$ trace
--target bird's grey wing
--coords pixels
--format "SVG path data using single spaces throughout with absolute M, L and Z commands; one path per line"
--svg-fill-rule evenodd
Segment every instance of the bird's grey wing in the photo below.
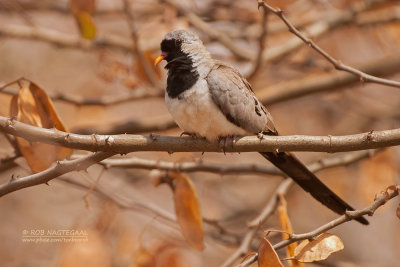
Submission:
M 269 113 L 265 107 L 259 102 L 252 90 L 251 86 L 241 74 L 231 66 L 221 63 L 216 63 L 206 78 L 210 92 L 214 101 L 221 111 L 229 121 L 251 133 L 257 133 L 262 132 L 270 134 L 275 134 L 276 132 L 271 115 Z

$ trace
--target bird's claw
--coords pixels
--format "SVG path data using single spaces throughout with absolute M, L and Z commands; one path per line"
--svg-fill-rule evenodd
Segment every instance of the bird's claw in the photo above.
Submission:
M 184 131 L 180 134 L 180 138 L 181 137 L 185 135 L 189 136 L 193 138 L 197 137 L 196 136 L 196 134 L 194 133 L 192 133 Z
M 224 155 L 226 155 L 226 149 L 228 146 L 228 139 L 231 138 L 232 138 L 232 147 L 234 147 L 234 144 L 235 146 L 237 140 L 235 139 L 237 138 L 236 135 L 231 135 L 233 136 L 223 136 L 219 137 L 219 142 L 221 146 L 221 141 L 223 141 L 221 148 L 222 148 Z
M 234 135 L 232 137 L 232 147 L 234 147 L 236 145 L 237 137 L 238 136 Z

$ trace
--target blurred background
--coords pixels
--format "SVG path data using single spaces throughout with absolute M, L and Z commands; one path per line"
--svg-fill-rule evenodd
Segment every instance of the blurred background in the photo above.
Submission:
M 363 83 L 356 77 L 335 70 L 331 64 L 289 32 L 280 19 L 269 13 L 264 20 L 255 0 L 224 0 L 160 1 L 152 0 L 106 1 L 0 0 L 0 86 L 24 76 L 36 83 L 53 99 L 58 114 L 71 132 L 85 134 L 152 133 L 177 136 L 181 132 L 174 124 L 164 104 L 165 71 L 162 64 L 155 70 L 152 63 L 159 54 L 159 45 L 164 35 L 174 29 L 190 29 L 198 34 L 214 57 L 230 63 L 249 79 L 256 94 L 270 111 L 281 135 L 343 135 L 400 127 L 400 90 L 396 88 L 370 83 Z M 167 185 L 154 186 L 156 171 L 128 168 L 104 168 L 98 164 L 85 172 L 69 173 L 49 183 L 17 191 L 1 198 L 0 257 L 1 266 L 219 266 L 233 253 L 248 230 L 246 224 L 260 213 L 283 177 L 256 174 L 188 173 L 195 185 L 204 218 L 214 223 L 205 224 L 205 250 L 197 251 L 187 245 L 176 222 L 161 217 L 158 211 L 175 218 L 172 192 Z M 396 80 L 400 80 L 400 1 L 322 0 L 280 1 L 267 1 L 271 6 L 281 8 L 290 21 L 332 56 L 344 63 L 378 76 Z M 371 224 L 366 227 L 354 222 L 349 222 L 330 231 L 342 238 L 345 248 L 319 264 L 325 266 L 397 266 L 400 259 L 400 234 L 399 219 L 395 216 L 396 201 L 391 201 L 369 218 Z M 399 181 L 400 150 L 394 146 L 358 163 L 319 172 L 318 176 L 343 198 L 357 208 L 365 207 L 386 187 Z M 336 217 L 296 185 L 287 194 L 288 211 L 295 233 L 308 232 Z M 257 153 L 226 154 L 218 153 L 191 153 L 140 152 L 127 155 L 147 159 L 174 162 L 201 161 L 222 164 L 269 164 Z M 88 242 L 34 243 L 21 242 L 23 230 L 45 230 L 76 229 L 88 231 Z M 32 174 L 24 159 L 19 157 L 1 164 L 0 183 L 7 183 L 11 177 L 21 177 Z M 9 116 L 11 94 L 19 91 L 12 86 L 0 95 L 0 116 Z M 337 155 L 322 153 L 295 153 L 306 163 Z M 4 159 L 13 155 L 13 150 L 5 137 L 0 137 L 0 156 Z M 280 229 L 275 214 L 267 220 L 262 229 Z M 252 242 L 252 250 L 256 251 L 263 234 L 260 230 Z M 280 241 L 280 235 L 272 235 L 271 243 Z M 284 249 L 278 254 L 284 259 Z

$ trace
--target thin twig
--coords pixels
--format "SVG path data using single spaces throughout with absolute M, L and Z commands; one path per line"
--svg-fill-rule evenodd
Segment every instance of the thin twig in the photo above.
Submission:
M 257 97 L 264 105 L 268 105 L 316 93 L 348 88 L 349 85 L 359 82 L 358 77 L 348 72 L 333 72 L 326 74 L 317 76 L 313 75 L 298 79 L 280 83 L 256 90 Z M 356 66 L 358 70 L 369 73 L 373 75 L 385 76 L 396 73 L 400 70 L 400 57 L 395 55 L 391 56 L 387 56 L 374 60 L 360 64 Z
M 7 164 L 14 161 L 16 159 L 20 157 L 22 155 L 19 153 L 13 153 L 13 154 L 0 159 L 0 165 Z
M 216 29 L 207 23 L 198 16 L 183 6 L 180 1 L 172 0 L 162 0 L 166 3 L 176 8 L 179 13 L 187 18 L 190 24 L 201 31 L 206 34 L 212 39 L 216 40 L 227 48 L 237 57 L 243 59 L 250 60 L 254 60 L 254 55 L 248 52 L 249 51 L 236 45 L 234 41 L 230 39 L 228 35 Z
M 114 159 L 106 159 L 99 163 L 100 164 L 108 168 L 114 167 L 127 168 L 144 169 L 153 170 L 153 169 L 184 172 L 206 172 L 215 173 L 223 175 L 227 175 L 231 174 L 235 175 L 239 174 L 280 175 L 284 175 L 281 171 L 274 167 L 263 164 L 230 164 L 212 163 L 200 161 L 192 162 L 173 162 L 154 160 L 144 159 L 136 157 Z M 311 171 L 316 172 L 323 169 L 345 165 L 352 163 L 355 161 L 372 156 L 380 150 L 365 150 L 342 154 L 332 157 L 322 159 L 307 165 L 307 166 Z M 73 158 L 82 158 L 84 155 L 73 155 Z
M 24 22 L 24 23 L 31 26 L 34 25 L 32 17 L 30 14 L 28 14 L 22 3 L 19 1 L 2 1 L 0 4 L 0 10 L 10 10 L 11 12 L 15 12 L 15 14 L 19 15 Z
M 105 170 L 105 167 L 102 167 L 100 173 L 99 173 L 97 178 L 95 182 L 91 185 L 90 186 L 88 190 L 83 196 L 82 198 L 84 199 L 86 208 L 89 209 L 90 207 L 89 201 L 88 198 L 89 196 L 94 190 L 98 184 Z
M 275 167 L 258 164 L 224 164 L 199 161 L 193 162 L 173 162 L 154 160 L 144 159 L 136 157 L 128 157 L 130 158 L 111 159 L 103 160 L 100 164 L 108 168 L 114 167 L 125 168 L 144 169 L 151 170 L 155 169 L 190 173 L 191 172 L 203 172 L 216 173 L 222 175 L 250 174 L 269 175 L 282 175 L 284 174 Z M 73 158 L 80 158 L 84 155 L 74 155 Z M 353 152 L 357 154 L 361 152 Z M 364 150 L 363 153 L 367 153 Z
M 341 166 L 345 166 L 359 161 L 366 158 L 373 157 L 377 153 L 382 151 L 380 148 L 375 150 L 361 151 L 344 154 L 344 155 L 320 160 L 311 164 L 307 165 L 307 168 L 314 173 L 323 170 L 330 168 Z M 248 227 L 254 227 L 260 225 L 262 225 L 271 214 L 270 212 L 275 204 L 268 203 L 258 216 L 249 222 L 248 223 Z M 293 183 L 289 184 L 282 187 L 281 189 L 279 186 L 276 194 L 277 196 L 280 194 L 285 195 L 290 187 Z
M 365 26 L 370 26 L 374 24 L 377 24 L 388 23 L 396 21 L 400 21 L 400 7 L 398 6 L 391 6 L 384 9 L 379 9 L 375 11 L 366 12 L 365 14 L 360 14 L 357 18 L 356 23 L 360 26 L 364 27 Z
M 104 155 L 107 153 L 100 152 L 84 157 L 80 157 L 79 159 L 65 162 L 61 162 L 45 171 L 27 177 L 19 178 L 14 178 L 7 184 L 0 186 L 0 196 L 28 187 L 45 183 L 61 175 L 71 171 L 85 169 L 91 165 L 96 163 L 105 157 L 113 155 Z M 369 153 L 365 152 L 356 152 L 342 156 L 323 160 L 309 165 L 311 170 L 315 171 L 337 166 L 349 164 L 357 161 L 368 156 L 373 155 L 377 151 L 370 151 Z M 85 203 L 87 195 L 93 191 L 93 190 L 100 193 L 117 202 L 122 206 L 126 208 L 143 209 L 150 211 L 169 221 L 173 221 L 173 217 L 172 217 L 153 205 L 147 204 L 132 203 L 128 204 L 124 203 L 121 204 L 121 200 L 112 196 L 101 189 L 98 184 L 98 180 L 101 176 L 101 172 L 95 184 L 89 187 L 89 191 L 84 195 Z M 241 246 L 244 250 L 244 247 L 249 245 L 259 227 L 262 223 L 261 222 L 254 225 L 248 225 L 253 232 L 250 237 L 248 233 Z M 275 201 L 278 194 L 285 194 L 292 183 L 291 183 L 289 179 L 284 181 L 277 191 L 271 201 Z M 215 221 L 205 220 L 206 223 L 222 228 L 213 222 Z M 264 221 L 268 217 L 273 210 L 273 207 L 269 204 L 271 211 L 265 215 Z M 67 182 L 72 182 L 65 179 L 61 179 Z M 83 186 L 82 184 L 78 184 L 76 185 Z
M 154 88 L 142 87 L 138 87 L 128 93 L 124 94 L 105 95 L 100 97 L 93 98 L 83 97 L 79 95 L 74 94 L 56 93 L 49 93 L 48 96 L 54 101 L 61 101 L 72 105 L 81 106 L 86 106 L 93 105 L 104 106 L 115 105 L 146 98 L 161 97 L 165 94 L 162 90 L 155 90 Z M 15 88 L 9 86 L 9 84 L 0 84 L 1 93 L 12 95 L 18 94 Z
M 387 1 L 389 0 L 366 0 L 361 2 L 356 2 L 345 10 L 338 12 L 332 12 L 326 15 L 326 18 L 317 21 L 309 26 L 305 27 L 304 31 L 307 33 L 310 38 L 315 38 L 320 37 L 324 34 L 328 33 L 337 28 L 343 25 L 351 23 L 355 21 L 358 14 L 373 6 Z M 274 47 L 269 47 L 263 55 L 263 61 L 274 61 L 292 52 L 300 47 L 304 43 L 296 35 L 294 37 Z M 261 2 L 260 0 L 256 1 Z
M 162 219 L 167 222 L 172 223 L 176 225 L 175 215 L 167 211 L 148 201 L 140 203 L 129 198 L 123 197 L 118 193 L 113 192 L 108 186 L 103 186 L 99 184 L 92 190 L 101 197 L 112 202 L 116 203 L 119 207 L 123 209 L 132 210 L 149 213 L 152 215 L 156 215 L 157 217 Z M 58 180 L 85 190 L 89 189 L 90 187 L 80 182 L 62 177 L 61 176 Z
M 283 13 L 281 9 L 274 8 L 267 4 L 266 4 L 264 0 L 261 4 L 267 8 L 271 12 L 278 16 L 286 25 L 290 31 L 327 60 L 338 70 L 346 71 L 354 75 L 358 76 L 361 82 L 371 82 L 384 85 L 389 86 L 400 88 L 400 82 L 381 78 L 376 77 L 365 73 L 361 71 L 347 65 L 334 58 L 316 44 L 309 38 L 303 34 L 292 24 L 290 22 Z
M 54 44 L 60 47 L 71 47 L 86 50 L 94 48 L 106 47 L 126 51 L 130 51 L 132 46 L 132 41 L 128 38 L 109 34 L 105 35 L 98 34 L 95 39 L 91 42 L 81 38 L 79 35 L 64 33 L 56 30 L 24 25 L 2 24 L 0 27 L 0 35 L 19 38 L 33 39 Z M 156 46 L 151 46 L 151 48 L 156 48 Z
M 70 15 L 70 10 L 67 5 L 63 2 L 55 1 L 23 1 L 17 0 L 22 9 L 26 11 L 38 11 L 42 12 L 44 11 L 49 12 L 47 11 L 56 12 L 63 14 Z M 115 7 L 111 5 L 97 5 L 93 13 L 95 15 L 115 15 L 113 14 L 119 15 L 123 13 L 123 10 L 117 4 Z M 1 10 L 3 11 L 12 12 L 16 10 L 8 6 L 1 6 Z M 16 0 L 11 0 L 9 2 L 13 2 Z M 0 4 L 1 4 L 6 1 L 1 1 Z
M 145 73 L 148 79 L 153 86 L 157 88 L 161 88 L 162 87 L 160 82 L 156 76 L 154 70 L 148 61 L 145 57 L 142 51 L 139 47 L 138 44 L 139 44 L 135 22 L 134 16 L 130 5 L 129 0 L 123 0 L 124 6 L 124 11 L 128 20 L 128 24 L 132 40 L 134 44 L 133 43 L 132 49 L 137 58 L 142 66 Z
M 267 29 L 268 15 L 268 11 L 260 2 L 261 0 L 259 2 L 259 7 L 263 8 L 262 9 L 262 17 L 261 22 L 262 28 L 261 33 L 259 39 L 259 48 L 258 53 L 253 64 L 252 70 L 250 72 L 247 77 L 247 79 L 251 80 L 256 75 L 259 70 L 261 66 L 262 61 L 262 56 L 264 52 L 265 45 L 267 37 Z
M 90 49 L 94 47 L 107 47 L 127 51 L 131 51 L 132 45 L 132 39 L 108 34 L 104 35 L 98 34 L 93 42 L 88 42 L 77 35 L 73 35 L 54 30 L 44 28 L 21 25 L 15 25 L 5 24 L 0 26 L 0 35 L 21 38 L 35 39 L 55 44 L 61 47 L 72 47 L 80 49 Z M 255 60 L 256 55 L 248 52 L 249 51 L 236 45 L 229 36 L 217 30 L 211 26 L 194 13 L 181 6 L 176 0 L 163 0 L 167 3 L 175 7 L 181 14 L 186 16 L 192 25 L 227 47 L 234 55 L 242 59 L 251 60 Z M 346 11 L 330 17 L 326 21 L 321 20 L 307 27 L 306 31 L 314 38 L 323 34 L 341 25 L 354 21 L 354 16 L 372 5 L 388 1 L 389 0 L 367 0 L 360 4 L 358 2 Z M 263 55 L 263 61 L 275 60 L 298 48 L 302 44 L 295 39 L 290 40 L 276 47 L 269 48 Z M 153 50 L 158 48 L 159 43 L 147 42 L 139 47 Z
M 19 165 L 14 161 L 21 156 L 20 152 L 18 151 L 17 153 L 17 151 L 13 153 L 14 154 L 8 156 L 1 159 L 0 160 L 0 172 L 3 172 L 10 169 L 15 167 Z
M 245 255 L 249 251 L 251 243 L 257 232 L 261 226 L 261 222 L 255 226 L 251 226 L 247 231 L 245 236 L 244 236 L 240 245 L 231 255 L 230 257 L 225 260 L 221 267 L 226 267 L 230 266 L 239 258 Z M 263 219 L 264 221 L 273 213 L 278 202 L 278 194 L 285 195 L 290 188 L 293 183 L 293 179 L 287 179 L 282 181 L 271 197 L 267 204 L 263 210 L 262 213 L 264 217 Z
M 176 216 L 173 214 L 145 199 L 140 202 L 122 194 L 108 185 L 99 184 L 93 187 L 93 191 L 97 196 L 109 201 L 111 201 L 117 205 L 122 209 L 136 211 L 142 213 L 147 214 L 160 220 L 160 218 L 165 226 L 165 223 L 173 229 L 179 229 L 177 226 Z M 238 237 L 236 234 L 228 232 L 227 230 L 220 225 L 219 221 L 203 218 L 203 222 L 216 230 L 207 229 L 207 234 L 213 238 L 226 244 L 233 245 L 237 244 Z M 90 189 L 92 187 L 75 180 L 61 177 L 58 180 L 81 189 L 86 190 Z
M 372 216 L 377 209 L 387 203 L 391 199 L 399 195 L 400 186 L 396 186 L 395 190 L 389 189 L 389 187 L 386 191 L 375 197 L 375 199 L 373 203 L 363 209 L 353 211 L 349 211 L 345 214 L 307 233 L 299 234 L 291 234 L 289 239 L 281 241 L 273 246 L 274 249 L 279 249 L 284 247 L 294 242 L 298 241 L 312 238 L 344 223 L 359 217 L 366 215 Z M 246 258 L 238 267 L 243 267 L 248 266 L 256 261 L 258 257 L 257 252 L 251 256 Z
M 47 169 L 41 172 L 28 176 L 21 178 L 17 178 L 13 177 L 8 183 L 0 185 L 0 197 L 12 192 L 25 188 L 37 185 L 46 183 L 51 180 L 61 175 L 69 172 L 74 171 L 86 170 L 90 166 L 104 159 L 116 154 L 112 152 L 97 152 L 83 158 L 70 161 L 61 162 L 57 162 L 54 166 Z

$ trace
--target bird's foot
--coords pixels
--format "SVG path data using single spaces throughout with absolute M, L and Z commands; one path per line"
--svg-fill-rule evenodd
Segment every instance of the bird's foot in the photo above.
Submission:
M 194 133 L 192 133 L 184 131 L 184 132 L 181 133 L 180 136 L 181 137 L 185 135 L 189 136 L 193 138 L 196 138 L 198 136 Z
M 228 137 L 227 136 L 221 137 L 223 136 L 219 137 L 219 146 L 222 150 L 224 154 L 225 156 L 226 154 L 227 141 Z
M 231 137 L 232 141 L 232 148 L 235 145 L 237 140 L 236 141 L 237 136 L 236 135 L 233 135 L 229 136 L 220 136 L 219 139 L 219 144 L 224 153 L 225 156 L 226 154 L 226 149 L 228 146 L 228 141 Z

